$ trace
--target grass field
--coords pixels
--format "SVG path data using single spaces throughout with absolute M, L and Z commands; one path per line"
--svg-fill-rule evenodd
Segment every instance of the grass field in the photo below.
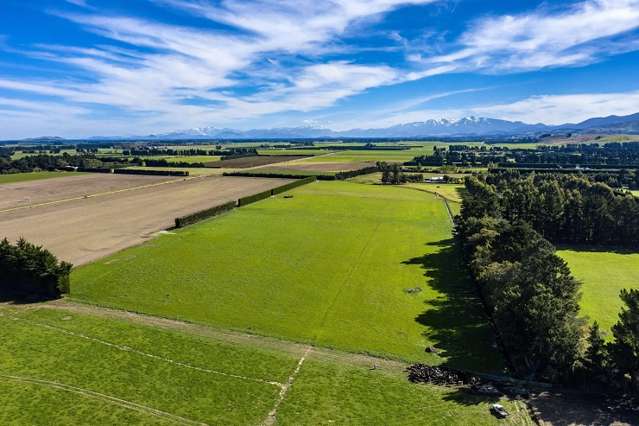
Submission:
M 463 271 L 460 257 L 451 244 L 451 225 L 442 201 L 427 193 L 398 188 L 342 182 L 317 182 L 291 191 L 292 198 L 275 197 L 240 209 L 212 220 L 155 239 L 144 245 L 130 249 L 73 271 L 71 297 L 80 300 L 228 328 L 275 336 L 358 352 L 367 352 L 411 360 L 422 360 L 484 370 L 500 369 L 500 358 L 490 349 L 491 339 L 485 318 Z M 435 345 L 441 349 L 439 354 L 424 353 L 426 345 Z
M 0 423 L 39 425 L 62 424 L 146 424 L 161 425 L 188 424 L 261 424 L 279 400 L 283 383 L 293 376 L 293 385 L 284 396 L 276 414 L 278 424 L 356 423 L 361 424 L 422 424 L 427 417 L 429 424 L 471 424 L 489 425 L 498 423 L 488 412 L 489 400 L 468 395 L 456 389 L 409 384 L 400 365 L 385 363 L 372 372 L 366 363 L 338 353 L 308 352 L 304 363 L 295 374 L 302 350 L 282 342 L 240 338 L 144 325 L 132 321 L 57 309 L 10 308 L 0 307 L 0 319 Z M 508 424 L 532 424 L 521 404 L 505 400 L 501 401 L 513 415 Z
M 557 253 L 567 262 L 573 274 L 582 284 L 582 298 L 581 302 L 582 314 L 588 316 L 591 321 L 598 321 L 603 330 L 608 331 L 617 320 L 622 303 L 619 297 L 620 290 L 624 288 L 639 288 L 639 253 L 624 253 L 570 250 L 561 250 Z
M 43 171 L 41 172 L 20 173 L 10 174 L 0 174 L 0 184 L 23 182 L 45 179 L 60 177 L 71 176 L 76 176 L 84 173 L 70 172 L 55 172 Z

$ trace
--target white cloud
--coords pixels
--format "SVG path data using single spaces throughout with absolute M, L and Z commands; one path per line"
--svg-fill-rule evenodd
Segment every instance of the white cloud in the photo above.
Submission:
M 427 64 L 448 64 L 456 70 L 519 71 L 558 66 L 583 65 L 594 62 L 607 55 L 638 49 L 636 38 L 619 43 L 613 39 L 639 27 L 639 0 L 588 0 L 574 5 L 564 10 L 540 10 L 522 15 L 489 17 L 478 21 L 458 39 L 459 48 L 448 53 L 430 57 L 412 56 L 413 60 Z
M 542 122 L 548 124 L 561 124 L 571 122 L 579 122 L 593 117 L 613 115 L 629 115 L 639 111 L 639 91 L 612 93 L 590 93 L 566 95 L 553 95 L 535 96 L 508 104 L 502 104 L 473 108 L 472 112 L 476 115 L 495 117 L 511 120 L 517 120 L 531 123 Z
M 639 112 L 639 90 L 630 92 L 588 93 L 565 95 L 546 95 L 529 97 L 510 103 L 482 105 L 450 109 L 437 109 L 419 108 L 407 110 L 396 109 L 387 111 L 381 116 L 374 114 L 364 114 L 359 117 L 358 127 L 381 128 L 399 124 L 444 118 L 453 120 L 470 116 L 496 118 L 513 121 L 520 121 L 532 124 L 539 123 L 554 125 L 569 123 L 577 123 L 590 118 L 612 115 L 629 115 Z M 353 121 L 344 121 L 335 125 L 341 129 L 347 129 L 355 127 Z M 449 96 L 456 93 L 442 93 L 439 97 Z

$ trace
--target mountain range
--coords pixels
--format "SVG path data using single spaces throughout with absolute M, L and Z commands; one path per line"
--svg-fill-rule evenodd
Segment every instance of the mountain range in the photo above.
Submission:
M 357 129 L 337 131 L 326 128 L 306 126 L 244 130 L 210 127 L 195 128 L 168 133 L 137 136 L 94 136 L 91 140 L 160 140 L 253 139 L 356 138 L 421 138 L 438 137 L 442 138 L 469 137 L 536 137 L 546 134 L 564 135 L 569 133 L 600 134 L 639 134 L 639 113 L 625 116 L 612 116 L 592 118 L 579 123 L 569 123 L 560 125 L 530 124 L 523 122 L 481 117 L 467 117 L 456 120 L 441 119 L 401 124 L 385 128 Z M 34 140 L 49 140 L 61 138 L 39 138 Z
M 136 137 L 136 139 L 281 139 L 308 138 L 380 138 L 469 137 L 476 136 L 481 137 L 536 136 L 546 133 L 590 133 L 613 134 L 621 133 L 632 134 L 639 134 L 639 113 L 626 116 L 614 116 L 592 118 L 579 123 L 571 123 L 559 125 L 531 124 L 523 122 L 481 117 L 466 117 L 458 120 L 434 119 L 382 128 L 366 129 L 356 129 L 337 131 L 326 128 L 308 126 L 244 130 L 210 127 L 196 128 L 169 133 Z

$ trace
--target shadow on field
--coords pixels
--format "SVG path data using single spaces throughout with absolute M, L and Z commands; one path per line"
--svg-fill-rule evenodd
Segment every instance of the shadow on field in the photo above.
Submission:
M 500 372 L 503 366 L 501 356 L 493 344 L 494 340 L 480 301 L 468 276 L 459 250 L 452 239 L 448 239 L 427 244 L 431 249 L 431 253 L 405 261 L 404 264 L 420 265 L 424 270 L 424 276 L 428 278 L 426 284 L 443 295 L 436 299 L 423 301 L 428 308 L 414 319 L 427 328 L 423 335 L 433 343 L 439 356 L 445 360 L 443 365 L 454 368 L 485 372 Z

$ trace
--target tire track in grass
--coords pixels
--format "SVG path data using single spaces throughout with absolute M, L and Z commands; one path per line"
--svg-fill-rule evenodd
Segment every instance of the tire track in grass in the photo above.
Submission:
M 185 368 L 205 373 L 223 376 L 257 383 L 266 384 L 278 387 L 281 389 L 286 385 L 275 381 L 271 381 L 234 374 L 191 365 L 186 363 L 135 349 L 128 346 L 118 344 L 106 341 L 75 332 L 59 327 L 37 322 L 19 317 L 8 316 L 11 320 L 24 322 L 31 325 L 50 330 L 67 335 L 83 339 L 110 347 L 118 350 L 135 354 L 174 365 Z
M 282 387 L 279 393 L 278 398 L 275 403 L 272 409 L 268 414 L 262 425 L 266 426 L 270 426 L 275 424 L 277 420 L 277 412 L 280 406 L 284 400 L 296 377 L 299 373 L 305 360 L 310 353 L 313 347 L 308 346 L 302 356 L 299 360 L 293 372 L 289 377 L 286 382 Z
M 182 417 L 166 412 L 136 403 L 105 394 L 82 388 L 53 381 L 3 374 L 0 374 L 0 378 L 5 380 L 41 386 L 55 389 L 80 395 L 85 397 L 104 401 L 130 410 L 139 412 L 170 420 L 179 424 L 192 425 L 199 425 L 206 426 L 207 424 L 202 422 L 196 421 Z

